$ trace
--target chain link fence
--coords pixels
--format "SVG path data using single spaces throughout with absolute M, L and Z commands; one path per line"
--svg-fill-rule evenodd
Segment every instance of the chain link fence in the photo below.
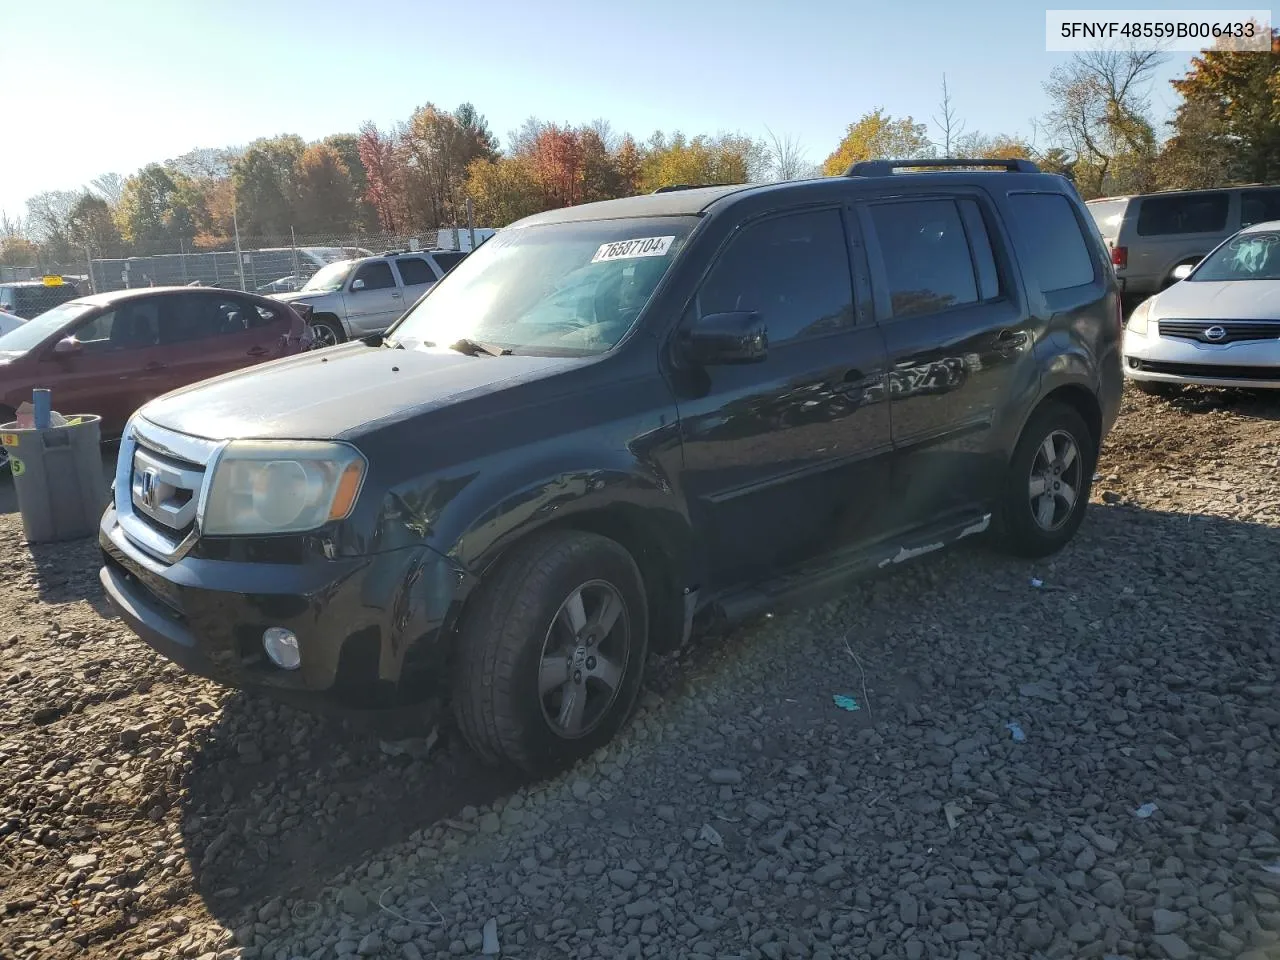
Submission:
M 465 227 L 456 238 L 452 227 L 399 234 L 328 236 L 240 236 L 238 248 L 208 250 L 188 249 L 182 244 L 178 250 L 126 257 L 89 259 L 79 272 L 83 274 L 87 265 L 90 286 L 97 292 L 149 286 L 172 286 L 193 285 L 216 286 L 262 293 L 289 292 L 301 288 L 320 268 L 338 261 L 392 251 L 433 249 L 442 246 L 451 249 L 468 249 Z
M 238 249 L 234 239 L 210 249 L 201 249 L 179 241 L 174 249 L 156 249 L 124 256 L 100 256 L 87 249 L 80 258 L 44 261 L 32 266 L 0 265 L 0 283 L 41 279 L 45 276 L 59 275 L 85 293 L 112 291 L 139 287 L 201 285 L 265 293 L 290 292 L 301 288 L 318 270 L 332 262 L 390 252 L 442 249 L 466 251 L 472 249 L 471 232 L 467 226 L 450 226 L 405 233 L 304 235 L 292 232 L 283 236 L 240 235 Z M 476 244 L 493 231 L 476 228 Z

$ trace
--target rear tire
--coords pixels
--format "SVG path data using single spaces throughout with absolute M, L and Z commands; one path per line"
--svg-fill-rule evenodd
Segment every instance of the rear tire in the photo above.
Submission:
M 607 743 L 628 718 L 638 695 L 648 643 L 648 613 L 643 580 L 630 554 L 616 542 L 595 534 L 575 531 L 548 531 L 515 546 L 480 587 L 463 618 L 457 638 L 452 693 L 454 713 L 463 737 L 485 761 L 513 765 L 533 775 L 544 775 L 566 767 Z
M 314 348 L 318 349 L 339 344 L 345 342 L 347 338 L 341 324 L 335 318 L 324 317 L 312 319 L 311 324 L 314 340 Z
M 1059 551 L 1074 535 L 1084 518 L 1097 459 L 1097 442 L 1079 413 L 1069 406 L 1051 400 L 1036 410 L 1025 427 L 1007 468 L 998 510 L 998 527 L 1001 546 L 1014 555 L 1031 558 L 1043 557 Z

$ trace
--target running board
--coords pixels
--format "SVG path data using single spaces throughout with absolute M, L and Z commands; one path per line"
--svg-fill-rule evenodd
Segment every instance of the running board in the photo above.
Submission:
M 945 547 L 967 537 L 982 533 L 990 527 L 991 513 L 967 513 L 932 526 L 913 531 L 901 537 L 889 537 L 865 547 L 828 556 L 792 569 L 774 578 L 733 590 L 714 601 L 713 605 L 727 622 L 738 622 L 785 608 L 809 605 L 825 600 L 847 589 L 852 583 L 869 575 Z

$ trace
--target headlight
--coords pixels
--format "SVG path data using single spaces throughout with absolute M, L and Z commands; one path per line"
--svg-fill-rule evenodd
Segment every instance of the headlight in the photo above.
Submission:
M 230 443 L 217 460 L 203 511 L 202 531 L 209 535 L 276 534 L 314 530 L 329 522 L 346 518 L 353 509 L 365 474 L 366 462 L 359 452 L 344 443 L 289 441 L 247 441 Z
M 1141 303 L 1134 311 L 1129 318 L 1126 329 L 1136 334 L 1145 335 L 1147 331 L 1148 317 L 1155 297 L 1151 297 Z

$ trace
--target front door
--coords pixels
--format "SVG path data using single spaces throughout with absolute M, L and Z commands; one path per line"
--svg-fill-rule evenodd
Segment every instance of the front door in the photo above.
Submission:
M 873 534 L 888 482 L 889 420 L 883 397 L 884 352 L 879 332 L 871 323 L 860 324 L 856 313 L 846 216 L 836 207 L 771 216 L 746 226 L 731 241 L 704 280 L 686 322 L 708 314 L 746 310 L 758 312 L 768 327 L 768 357 L 759 363 L 698 368 L 673 378 L 680 413 L 685 465 L 684 491 L 699 528 L 708 531 L 705 544 L 710 589 L 768 576 L 797 561 Z
M 47 354 L 40 363 L 47 369 L 55 408 L 64 415 L 96 414 L 102 417 L 102 431 L 105 437 L 119 432 L 128 418 L 142 403 L 166 389 L 168 372 L 163 349 L 158 342 L 158 330 L 164 318 L 160 297 L 126 300 L 116 308 L 86 319 L 68 333 L 80 342 L 80 349 L 75 354 Z
M 860 210 L 868 241 L 877 314 L 886 344 L 894 458 L 892 522 L 895 528 L 909 527 L 984 499 L 1003 466 L 1005 450 L 993 441 L 993 425 L 1005 410 L 1022 407 L 1013 398 L 1033 394 L 1039 385 L 1032 338 L 1002 229 L 985 196 L 976 194 L 947 197 L 928 196 L 868 204 Z
M 347 320 L 353 336 L 362 336 L 380 332 L 388 327 L 405 309 L 404 295 L 396 280 L 389 263 L 384 260 L 369 261 L 359 267 L 351 278 L 344 298 L 347 311 Z

